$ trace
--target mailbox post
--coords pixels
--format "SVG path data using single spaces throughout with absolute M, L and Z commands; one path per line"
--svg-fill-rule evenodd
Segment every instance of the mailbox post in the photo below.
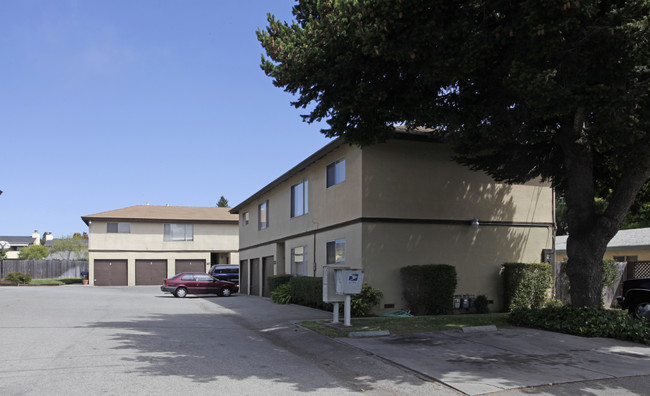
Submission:
M 352 269 L 348 267 L 343 267 L 335 265 L 325 265 L 323 272 L 323 302 L 334 303 L 333 316 L 333 323 L 338 323 L 339 319 L 339 303 L 344 301 L 344 326 L 351 326 L 351 294 L 360 294 L 364 278 L 364 270 L 360 269 Z

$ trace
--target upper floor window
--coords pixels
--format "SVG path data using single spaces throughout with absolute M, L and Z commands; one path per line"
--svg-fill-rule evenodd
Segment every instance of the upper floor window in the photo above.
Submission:
M 327 264 L 345 264 L 345 249 L 346 239 L 338 239 L 338 240 L 326 242 L 326 246 Z
M 241 226 L 245 226 L 249 224 L 249 212 L 243 212 L 241 216 Z
M 328 165 L 326 169 L 327 177 L 327 188 L 335 185 L 345 181 L 345 159 L 334 162 Z
M 107 233 L 130 233 L 130 223 L 119 223 L 113 222 L 115 223 L 107 223 Z
M 291 217 L 301 216 L 308 213 L 308 180 L 301 181 L 302 182 L 292 186 L 291 189 Z
M 259 230 L 268 228 L 269 224 L 269 202 L 267 199 L 266 201 L 259 205 L 258 208 L 258 226 Z
M 169 224 L 164 224 L 164 241 L 193 241 L 193 224 L 178 224 L 173 223 Z

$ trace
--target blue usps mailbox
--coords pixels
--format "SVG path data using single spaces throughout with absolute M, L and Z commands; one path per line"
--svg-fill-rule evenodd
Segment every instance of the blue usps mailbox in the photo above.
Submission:
M 364 277 L 364 270 L 360 269 L 344 269 L 336 271 L 336 293 L 345 295 L 352 294 L 357 294 L 361 293 L 362 286 Z

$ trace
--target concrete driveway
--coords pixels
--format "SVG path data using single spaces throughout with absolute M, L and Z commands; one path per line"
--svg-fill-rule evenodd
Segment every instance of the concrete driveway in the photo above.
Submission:
M 275 305 L 267 299 L 242 295 L 228 297 L 191 297 L 180 299 L 161 293 L 158 286 L 122 287 L 93 287 L 80 285 L 52 287 L 0 287 L 0 395 L 73 395 L 106 394 L 112 395 L 195 394 L 280 395 L 295 394 L 349 394 L 362 392 L 380 395 L 408 394 L 417 395 L 453 395 L 458 393 L 443 385 L 429 381 L 359 350 L 292 325 L 291 320 L 329 318 L 330 314 L 304 307 Z
M 586 338 L 538 330 L 515 327 L 476 333 L 464 333 L 460 330 L 429 333 L 418 333 L 372 338 L 339 339 L 343 342 L 415 371 L 426 377 L 437 380 L 466 394 L 473 395 L 511 391 L 507 394 L 531 393 L 542 394 L 604 394 L 608 395 L 637 394 L 649 394 L 649 377 L 638 377 L 650 375 L 650 347 L 623 341 L 601 338 Z M 602 393 L 585 390 L 601 388 Z M 644 378 L 641 383 L 630 377 Z

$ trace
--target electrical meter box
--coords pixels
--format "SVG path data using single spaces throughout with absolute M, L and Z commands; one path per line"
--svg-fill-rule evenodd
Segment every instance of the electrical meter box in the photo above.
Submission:
M 330 303 L 345 302 L 345 295 L 337 294 L 336 281 L 336 273 L 340 271 L 340 270 L 349 269 L 349 267 L 343 267 L 339 265 L 325 265 L 323 268 L 323 302 Z
M 341 269 L 335 271 L 336 283 L 336 293 L 340 295 L 353 294 L 357 294 L 361 293 L 362 286 L 364 278 L 364 269 Z

